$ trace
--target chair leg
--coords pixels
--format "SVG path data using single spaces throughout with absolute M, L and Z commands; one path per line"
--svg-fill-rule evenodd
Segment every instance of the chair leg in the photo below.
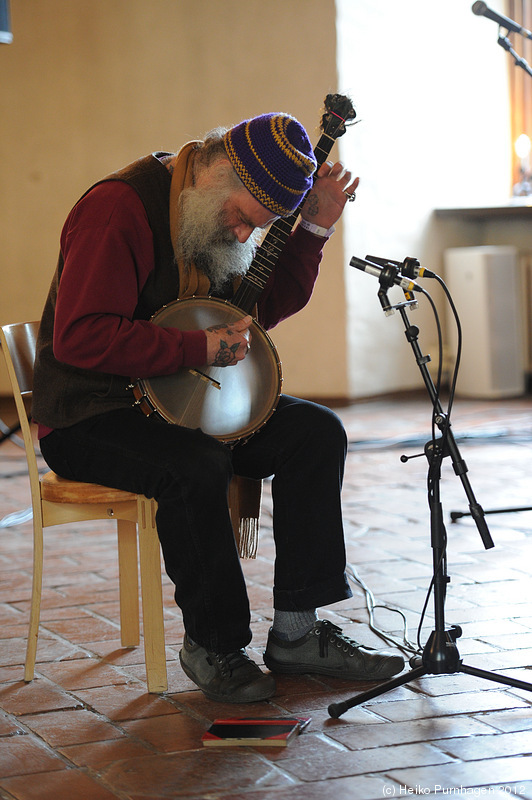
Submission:
M 33 522 L 33 565 L 32 588 L 30 616 L 27 643 L 24 676 L 24 680 L 28 682 L 32 681 L 34 676 L 40 619 L 40 612 L 42 589 L 43 565 L 43 531 L 41 515 L 34 507 Z
M 168 687 L 167 678 L 165 644 L 162 595 L 161 561 L 160 548 L 155 521 L 156 502 L 139 495 L 138 500 L 138 526 L 143 617 L 143 630 L 148 691 L 152 693 L 161 693 L 166 691 Z
M 135 522 L 118 519 L 117 525 L 119 572 L 120 610 L 121 642 L 123 647 L 133 647 L 139 644 L 140 636 L 138 581 L 137 528 Z

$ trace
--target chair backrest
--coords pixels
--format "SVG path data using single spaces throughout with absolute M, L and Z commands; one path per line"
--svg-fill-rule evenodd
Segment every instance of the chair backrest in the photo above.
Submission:
M 33 387 L 33 374 L 36 349 L 36 342 L 40 323 L 37 321 L 1 326 L 6 342 L 2 341 L 2 347 L 6 347 L 11 359 L 19 390 L 23 396 L 31 394 Z
M 5 360 L 19 419 L 26 452 L 34 510 L 38 494 L 39 476 L 32 433 L 25 400 L 31 399 L 33 387 L 33 378 L 36 343 L 40 322 L 34 321 L 8 325 L 0 327 L 0 343 Z

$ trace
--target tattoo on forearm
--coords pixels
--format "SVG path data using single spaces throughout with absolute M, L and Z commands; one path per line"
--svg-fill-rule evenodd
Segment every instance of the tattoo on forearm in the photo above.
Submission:
M 317 193 L 311 192 L 308 196 L 306 200 L 306 206 L 305 211 L 311 216 L 317 216 L 319 209 L 319 205 Z

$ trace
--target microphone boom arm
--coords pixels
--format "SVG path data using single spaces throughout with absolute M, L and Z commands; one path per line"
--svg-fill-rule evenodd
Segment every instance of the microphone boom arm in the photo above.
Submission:
M 532 69 L 526 60 L 523 58 L 515 51 L 507 37 L 500 35 L 499 36 L 497 43 L 512 56 L 515 64 L 523 69 L 528 75 L 532 77 Z

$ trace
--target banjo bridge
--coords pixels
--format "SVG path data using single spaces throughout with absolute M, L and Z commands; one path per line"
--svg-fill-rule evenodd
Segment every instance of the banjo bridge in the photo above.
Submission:
M 212 384 L 213 387 L 221 391 L 221 383 L 217 381 L 211 377 L 200 371 L 195 369 L 189 368 L 189 373 L 196 377 L 197 377 L 206 382 Z

